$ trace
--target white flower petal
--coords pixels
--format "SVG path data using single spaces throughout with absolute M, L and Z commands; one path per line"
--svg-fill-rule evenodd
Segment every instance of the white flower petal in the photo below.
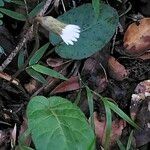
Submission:
M 66 26 L 62 31 L 61 35 L 60 35 L 64 42 L 68 45 L 68 44 L 73 45 L 74 44 L 73 41 L 76 42 L 77 41 L 77 37 L 78 39 L 80 35 L 80 27 L 76 25 L 72 25 L 70 24 Z

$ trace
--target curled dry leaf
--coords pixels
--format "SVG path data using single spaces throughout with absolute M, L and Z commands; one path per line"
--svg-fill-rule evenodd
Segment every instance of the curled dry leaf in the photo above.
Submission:
M 110 57 L 108 61 L 108 71 L 111 77 L 117 80 L 117 81 L 121 81 L 125 79 L 128 75 L 128 72 L 123 65 L 118 62 L 114 57 Z
M 116 119 L 112 122 L 112 131 L 110 141 L 110 146 L 113 146 L 116 142 L 117 138 L 118 140 L 121 135 L 123 130 L 126 126 L 126 122 L 124 120 L 120 120 Z M 105 120 L 100 120 L 98 115 L 95 111 L 94 113 L 94 117 L 95 131 L 96 136 L 101 144 L 102 144 L 103 146 L 104 142 L 105 128 L 106 124 Z
M 131 24 L 128 28 L 126 32 L 125 33 L 124 38 L 123 42 L 124 41 L 125 52 L 131 55 L 136 55 L 134 56 L 142 54 L 150 49 L 150 18 L 143 18 L 145 19 L 141 19 L 139 23 L 135 23 L 137 22 Z
M 57 58 L 48 58 L 46 61 L 49 66 L 52 67 L 57 67 L 63 65 L 65 62 L 64 63 L 63 59 Z
M 71 91 L 76 90 L 80 88 L 79 79 L 79 77 L 77 76 L 72 76 L 72 77 L 68 79 L 68 80 L 61 83 L 50 93 L 52 94 L 61 93 Z

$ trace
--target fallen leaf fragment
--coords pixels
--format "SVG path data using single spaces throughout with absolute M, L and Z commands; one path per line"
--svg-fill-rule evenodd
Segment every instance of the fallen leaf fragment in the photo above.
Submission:
M 112 146 L 116 143 L 117 139 L 119 139 L 121 135 L 123 130 L 126 126 L 126 122 L 124 120 L 120 120 L 116 119 L 112 122 L 112 131 L 110 139 L 110 146 Z M 98 115 L 95 111 L 94 113 L 94 117 L 95 131 L 96 136 L 101 144 L 103 145 L 105 140 L 104 138 L 105 132 L 106 123 L 105 120 L 100 120 Z
M 147 52 L 142 55 L 137 58 L 139 58 L 143 60 L 149 60 L 150 58 L 150 51 L 148 52 Z
M 99 93 L 104 91 L 106 88 L 108 83 L 104 68 L 97 59 L 90 57 L 92 58 L 88 58 L 84 63 L 84 64 L 81 74 L 83 81 L 93 90 Z
M 117 80 L 117 81 L 121 81 L 125 79 L 126 77 L 127 79 L 128 73 L 124 66 L 118 62 L 115 58 L 111 56 L 108 61 L 108 71 L 110 75 L 110 77 L 111 77 Z
M 50 93 L 52 94 L 61 93 L 71 91 L 76 90 L 80 88 L 79 79 L 79 77 L 77 76 L 72 76 L 72 77 L 68 79 L 68 80 L 61 83 Z
M 139 21 L 139 23 L 133 23 L 130 25 L 129 26 L 125 33 L 123 41 L 124 41 L 125 52 L 131 55 L 136 55 L 134 56 L 142 54 L 150 49 L 150 18 L 144 18 Z
M 28 93 L 32 94 L 34 92 L 38 89 L 39 83 L 37 80 L 33 79 L 31 79 L 30 82 L 24 85 L 25 89 L 29 92 Z
M 52 67 L 57 67 L 63 65 L 64 63 L 63 59 L 57 58 L 48 58 L 46 61 L 49 66 Z

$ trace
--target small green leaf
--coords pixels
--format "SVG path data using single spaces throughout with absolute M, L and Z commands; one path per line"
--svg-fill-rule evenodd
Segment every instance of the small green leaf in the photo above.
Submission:
M 63 80 L 67 80 L 67 78 L 66 78 L 61 74 L 54 70 L 44 66 L 37 64 L 35 65 L 33 65 L 32 68 L 36 71 L 46 75 L 48 75 L 52 77 L 58 78 Z
M 69 100 L 59 97 L 54 96 L 49 98 L 45 98 L 44 96 L 37 96 L 32 98 L 29 102 L 27 109 L 28 126 L 30 131 L 31 131 L 32 138 L 35 145 L 36 149 L 41 150 L 94 150 L 95 148 L 95 136 L 93 131 L 89 125 L 83 113 L 76 105 L 71 103 Z
M 117 143 L 120 150 L 126 150 L 125 146 L 124 146 L 120 140 L 118 138 Z
M 106 97 L 105 101 L 106 100 L 108 101 L 106 101 L 111 109 L 115 112 L 122 118 L 126 121 L 131 125 L 136 128 L 139 129 L 138 125 L 135 123 L 134 122 L 131 118 L 126 115 L 118 106 L 108 100 L 107 99 Z
M 88 104 L 90 112 L 90 123 L 92 128 L 94 129 L 94 118 L 93 114 L 94 110 L 93 103 L 93 95 L 88 87 L 86 85 L 86 90 L 87 94 Z
M 48 83 L 47 82 L 43 76 L 39 73 L 31 68 L 27 68 L 26 71 L 29 75 L 40 82 L 44 84 Z
M 14 11 L 8 10 L 9 9 L 0 8 L 0 12 L 1 12 L 6 15 L 17 20 L 24 21 L 26 20 L 26 16 L 22 14 L 18 13 Z
M 104 149 L 107 150 L 109 149 L 110 140 L 112 125 L 112 116 L 111 109 L 110 109 L 108 104 L 107 104 L 105 100 L 103 101 L 104 103 L 106 114 L 106 123 L 105 134 L 105 138 Z
M 49 43 L 48 43 L 43 46 L 37 51 L 35 53 L 31 59 L 30 58 L 29 64 L 30 66 L 36 64 L 41 58 L 43 56 L 49 45 Z
M 133 134 L 133 130 L 132 130 L 129 136 L 127 144 L 126 150 L 130 150 L 130 149 L 132 142 Z
M 46 2 L 42 2 L 38 4 L 28 15 L 29 18 L 35 17 L 40 11 L 43 7 L 45 3 Z
M 21 69 L 23 67 L 24 63 L 24 58 L 25 60 L 24 55 L 24 51 L 22 49 L 19 53 L 18 58 L 18 68 Z

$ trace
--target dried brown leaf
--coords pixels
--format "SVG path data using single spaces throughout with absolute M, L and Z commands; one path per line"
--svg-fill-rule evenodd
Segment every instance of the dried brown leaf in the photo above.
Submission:
M 61 93 L 71 91 L 76 90 L 80 88 L 79 79 L 79 77 L 77 76 L 72 76 L 72 77 L 68 79 L 68 80 L 61 83 L 50 93 L 52 94 Z
M 124 40 L 123 40 L 124 42 L 125 52 L 132 55 L 138 55 L 142 54 L 150 49 L 150 18 L 143 18 L 145 19 L 141 19 L 139 23 L 135 23 L 137 22 L 131 24 L 126 31 L 124 36 Z
M 122 131 L 126 126 L 126 122 L 124 120 L 120 120 L 116 119 L 112 122 L 112 131 L 110 141 L 110 145 L 111 147 L 114 143 L 115 145 L 116 140 L 121 136 L 122 132 Z M 94 114 L 95 133 L 99 141 L 103 146 L 104 143 L 104 138 L 105 132 L 106 122 L 99 119 L 99 118 L 96 112 Z
M 124 66 L 117 61 L 114 57 L 110 57 L 108 61 L 108 69 L 109 67 L 108 71 L 111 77 L 119 81 L 121 81 L 125 79 L 128 75 L 128 73 Z

